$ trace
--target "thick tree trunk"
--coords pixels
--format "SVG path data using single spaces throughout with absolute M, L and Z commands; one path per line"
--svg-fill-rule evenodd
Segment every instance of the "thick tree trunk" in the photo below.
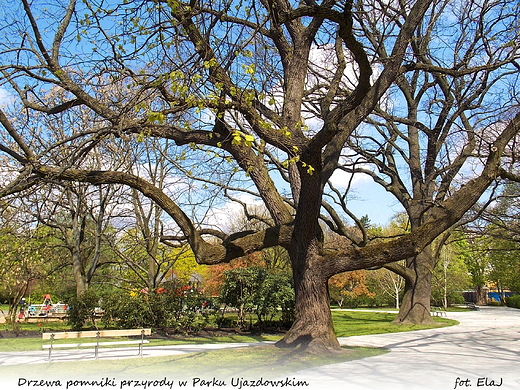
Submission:
M 422 324 L 430 324 L 434 322 L 431 316 L 430 304 L 432 271 L 434 266 L 434 261 L 429 246 L 422 253 L 407 262 L 407 267 L 410 272 L 406 278 L 405 292 L 399 313 L 393 323 Z
M 293 233 L 289 252 L 293 274 L 295 293 L 295 320 L 291 328 L 282 340 L 277 343 L 278 347 L 298 348 L 310 353 L 325 353 L 341 349 L 339 343 L 334 332 L 330 307 L 330 298 L 328 288 L 328 279 L 331 275 L 324 267 L 319 255 L 323 242 L 323 236 L 318 220 L 321 204 L 322 185 L 319 174 L 320 162 L 311 160 L 311 156 L 303 159 L 316 168 L 316 172 L 313 176 L 303 169 L 299 172 L 301 191 L 298 195 L 299 201 L 299 206 L 295 219 Z
M 86 222 L 86 218 L 80 216 L 80 204 L 82 200 L 80 198 L 75 202 L 68 200 L 73 211 L 71 215 L 72 221 L 72 229 L 71 236 L 67 239 L 68 245 L 71 251 L 73 276 L 76 284 L 76 292 L 78 299 L 88 288 L 88 284 L 82 254 L 82 245 L 85 236 Z M 72 208 L 76 207 L 76 210 Z
M 85 292 L 88 290 L 88 284 L 87 280 L 82 263 L 81 252 L 80 254 L 79 249 L 75 249 L 72 254 L 72 262 L 73 274 L 75 281 L 76 285 L 77 297 L 81 296 Z
M 478 305 L 482 306 L 487 305 L 487 288 L 486 290 L 485 286 L 477 286 L 475 287 L 476 297 L 476 305 Z
M 309 269 L 299 275 L 295 274 L 295 278 L 300 279 L 295 281 L 296 304 L 295 311 L 295 320 L 291 328 L 282 340 L 277 343 L 277 347 L 300 348 L 311 353 L 320 353 L 337 350 L 340 348 L 337 338 L 334 331 L 329 303 L 329 297 L 327 281 L 317 276 L 312 270 Z

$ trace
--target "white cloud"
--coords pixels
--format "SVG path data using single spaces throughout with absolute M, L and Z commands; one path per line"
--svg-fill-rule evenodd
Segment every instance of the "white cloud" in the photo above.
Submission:
M 215 227 L 224 231 L 229 232 L 236 230 L 236 226 L 244 215 L 243 205 L 239 203 L 230 200 L 220 207 L 213 207 L 208 213 L 204 221 L 204 226 Z M 238 194 L 233 196 L 247 205 L 249 212 L 254 209 L 263 207 L 263 201 L 246 194 Z
M 337 169 L 330 178 L 330 180 L 334 187 L 341 190 L 345 190 L 350 184 L 350 189 L 355 189 L 361 187 L 365 183 L 372 182 L 372 179 L 367 175 L 359 173 L 355 174 L 349 173 L 342 170 Z
M 331 182 L 333 186 L 340 190 L 344 190 L 350 187 L 350 189 L 354 189 L 362 187 L 364 184 L 372 182 L 372 179 L 367 174 L 359 173 L 353 174 L 340 169 L 336 169 L 330 178 L 330 182 Z M 341 157 L 339 161 L 339 165 L 347 165 L 348 161 L 345 157 Z M 357 164 L 357 168 L 363 168 L 369 170 L 371 169 L 370 165 L 366 164 Z
M 14 97 L 8 93 L 9 92 L 2 87 L 0 87 L 0 108 L 3 108 L 10 103 L 12 103 L 14 99 Z

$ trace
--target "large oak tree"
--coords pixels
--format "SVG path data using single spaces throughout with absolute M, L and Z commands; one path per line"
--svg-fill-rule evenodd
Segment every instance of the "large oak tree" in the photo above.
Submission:
M 13 93 L 28 118 L 35 112 L 47 113 L 50 122 L 55 114 L 88 108 L 94 117 L 88 129 L 70 129 L 66 138 L 51 143 L 45 133 L 45 122 L 39 127 L 2 109 L 0 121 L 5 131 L 0 149 L 17 176 L 3 186 L 0 195 L 10 196 L 46 180 L 80 181 L 93 184 L 119 183 L 137 190 L 160 206 L 179 230 L 175 239 L 188 242 L 200 264 L 219 264 L 268 247 L 282 246 L 289 250 L 296 294 L 296 320 L 279 345 L 321 351 L 339 348 L 332 326 L 327 282 L 330 277 L 341 272 L 372 267 L 419 256 L 435 238 L 459 220 L 497 177 L 506 172 L 502 157 L 520 127 L 520 117 L 514 105 L 496 115 L 486 141 L 489 148 L 481 156 L 479 170 L 462 185 L 430 205 L 421 223 L 408 234 L 385 242 L 369 243 L 364 234 L 352 234 L 339 213 L 342 208 L 326 202 L 324 195 L 328 182 L 340 163 L 343 149 L 364 131 L 367 136 L 374 130 L 362 125 L 379 109 L 383 101 L 390 102 L 392 86 L 400 86 L 410 77 L 417 82 L 436 82 L 440 87 L 452 88 L 439 80 L 445 75 L 456 77 L 489 68 L 485 52 L 453 69 L 452 64 L 432 63 L 426 52 L 447 49 L 441 39 L 416 37 L 415 31 L 425 31 L 439 19 L 453 15 L 444 2 L 421 0 L 405 2 L 383 2 L 262 0 L 258 2 L 230 1 L 114 1 L 52 2 L 43 6 L 23 0 L 19 11 L 15 3 L 8 7 L 2 30 L 0 65 L 3 86 Z M 89 170 L 82 161 L 96 146 L 124 140 L 137 142 L 144 137 L 173 140 L 178 146 L 202 153 L 213 153 L 212 161 L 235 163 L 240 171 L 230 170 L 230 174 L 254 184 L 253 188 L 240 187 L 259 197 L 269 212 L 272 226 L 259 231 L 222 232 L 195 222 L 200 215 L 174 201 L 167 193 L 131 170 Z M 334 231 L 350 238 L 353 245 L 339 248 L 324 247 L 321 219 Z M 492 65 L 496 69 L 506 68 L 516 60 L 517 46 L 505 32 L 502 40 L 491 44 L 510 50 L 512 56 L 502 64 Z M 63 90 L 62 100 L 51 105 L 40 99 L 51 87 Z M 206 170 L 205 185 L 232 187 Z M 485 3 L 487 7 L 515 7 L 507 2 Z M 390 148 L 395 139 L 390 137 L 379 147 Z M 59 160 L 48 156 L 59 148 L 62 154 Z M 191 178 L 196 172 L 184 168 L 180 170 Z M 120 94 L 108 94 L 107 89 L 116 87 Z M 474 44 L 470 36 L 464 45 Z M 368 35 L 367 28 L 378 32 Z M 433 140 L 442 144 L 442 136 Z

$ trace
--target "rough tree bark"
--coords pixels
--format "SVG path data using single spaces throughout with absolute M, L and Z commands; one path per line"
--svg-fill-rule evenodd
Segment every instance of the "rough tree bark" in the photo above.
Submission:
M 330 307 L 330 296 L 329 298 L 327 279 L 324 275 L 319 275 L 319 267 L 308 265 L 316 262 L 316 258 L 306 261 L 307 266 L 298 269 L 294 274 L 296 306 L 295 307 L 295 320 L 293 324 L 282 340 L 275 345 L 284 348 L 300 348 L 312 353 L 320 353 L 326 351 L 333 351 L 340 348 L 337 338 L 334 332 Z
M 431 253 L 430 246 L 427 246 L 419 255 L 407 260 L 405 277 L 405 291 L 397 318 L 393 321 L 396 323 L 427 324 L 434 323 L 430 313 L 431 283 L 432 271 L 435 266 L 435 260 Z

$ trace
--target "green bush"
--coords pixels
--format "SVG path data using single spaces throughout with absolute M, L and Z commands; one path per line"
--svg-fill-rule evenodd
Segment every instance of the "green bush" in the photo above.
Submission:
M 389 294 L 380 293 L 376 293 L 374 297 L 367 296 L 362 296 L 363 302 L 361 303 L 369 307 L 394 307 L 396 303 L 394 297 L 393 297 Z
M 295 303 L 294 290 L 292 286 L 292 279 L 289 275 L 279 274 L 267 274 L 256 294 L 256 313 L 259 323 L 261 324 L 267 321 L 272 323 L 276 315 L 281 311 L 281 315 L 280 320 L 283 325 L 291 325 L 294 319 L 294 311 Z
M 119 328 L 136 328 L 143 327 L 162 328 L 167 327 L 186 332 L 199 330 L 208 324 L 210 320 L 209 310 L 204 310 L 204 303 L 207 299 L 196 289 L 186 286 L 179 288 L 163 289 L 159 292 L 131 294 L 122 292 L 112 294 L 104 298 L 102 305 L 104 311 L 103 322 L 106 326 L 114 325 Z
M 165 325 L 165 311 L 157 301 L 160 299 L 154 295 L 146 295 L 142 294 L 133 296 L 129 294 L 119 293 L 105 297 L 102 306 L 104 311 L 103 320 L 106 326 L 115 323 L 118 328 L 161 327 Z
M 292 323 L 294 316 L 294 291 L 292 285 L 292 279 L 289 275 L 279 274 L 271 274 L 261 267 L 249 267 L 229 270 L 224 273 L 225 280 L 220 292 L 220 303 L 238 309 L 238 326 L 245 327 L 246 323 L 245 317 L 247 313 L 256 315 L 260 327 L 267 323 L 273 323 L 274 319 L 281 313 L 279 322 L 283 325 L 288 325 Z
M 395 299 L 390 296 L 386 294 L 377 294 L 373 296 L 362 295 L 355 297 L 345 297 L 342 303 L 342 308 L 347 308 L 370 307 L 393 307 L 395 304 Z
M 510 297 L 506 297 L 505 300 L 507 306 L 520 309 L 520 295 L 514 295 Z
M 450 305 L 460 305 L 465 303 L 465 299 L 461 292 L 453 292 L 449 295 L 448 300 Z
M 100 295 L 96 292 L 92 290 L 88 290 L 77 297 L 70 297 L 68 300 L 69 307 L 68 314 L 68 322 L 71 326 L 73 330 L 79 330 L 83 328 L 88 320 L 94 323 L 95 315 L 95 310 L 99 305 L 100 299 Z

